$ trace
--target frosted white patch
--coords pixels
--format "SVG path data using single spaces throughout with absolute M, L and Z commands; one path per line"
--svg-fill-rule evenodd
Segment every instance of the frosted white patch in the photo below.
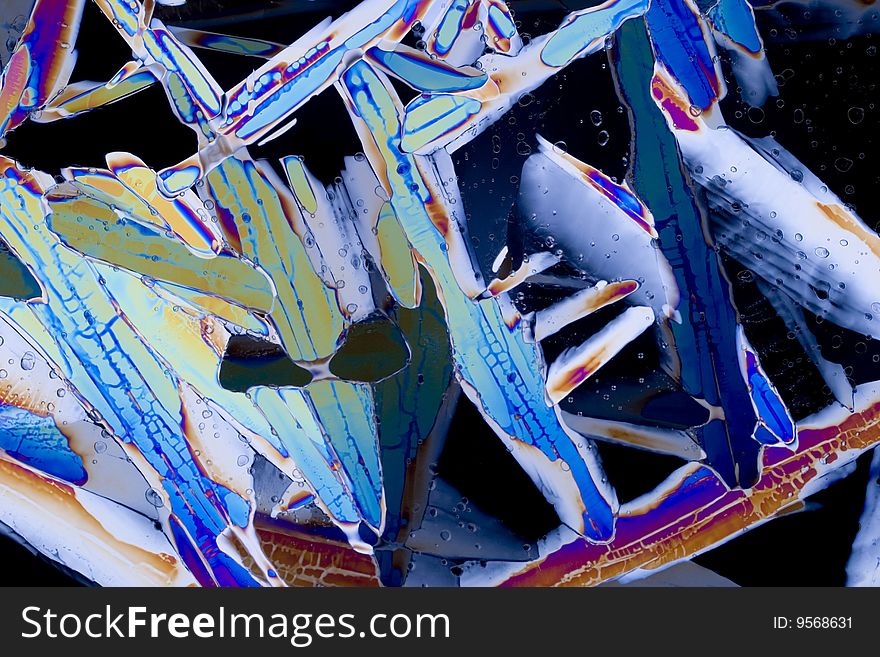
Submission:
M 527 563 L 512 561 L 476 561 L 468 562 L 462 565 L 462 574 L 460 578 L 460 586 L 465 587 L 484 587 L 497 586 L 522 571 L 540 562 L 549 555 L 566 545 L 580 539 L 579 535 L 566 526 L 562 526 L 550 532 L 543 538 L 538 541 L 538 559 Z
M 523 540 L 509 529 L 497 518 L 483 511 L 471 500 L 464 504 L 462 493 L 439 477 L 431 490 L 426 505 L 430 522 L 424 522 L 410 533 L 405 543 L 406 547 L 415 551 L 448 558 L 467 559 L 526 561 L 534 552 L 525 550 Z
M 502 440 L 512 455 L 544 496 L 553 506 L 562 523 L 582 534 L 584 530 L 583 517 L 585 506 L 570 468 L 560 458 L 552 462 L 537 448 L 515 439 L 508 434 L 488 415 L 481 410 L 484 420 Z M 560 422 L 567 435 L 572 439 L 589 471 L 592 479 L 601 495 L 610 502 L 613 510 L 617 507 L 616 495 L 608 482 L 591 442 L 573 431 L 569 430 Z M 465 381 L 460 380 L 462 390 L 480 410 L 482 408 L 478 391 Z
M 798 421 L 798 429 L 820 429 L 826 427 L 838 425 L 846 420 L 854 413 L 861 413 L 867 410 L 880 401 L 880 381 L 873 381 L 857 386 L 854 390 L 852 411 L 839 405 L 831 405 L 808 417 Z
M 768 140 L 751 144 L 732 129 L 723 127 L 693 133 L 679 130 L 676 135 L 691 176 L 705 189 L 712 212 L 713 233 L 717 242 L 739 261 L 810 311 L 844 327 L 872 337 L 880 337 L 880 295 L 875 284 L 876 273 L 880 270 L 880 239 L 824 185 L 780 146 Z
M 640 287 L 627 298 L 629 304 L 650 306 L 658 316 L 667 317 L 667 308 L 677 308 L 679 294 L 670 266 L 648 232 L 602 193 L 582 178 L 563 168 L 542 151 L 531 155 L 523 166 L 518 202 L 520 215 L 525 217 L 524 229 L 545 240 L 545 246 L 562 250 L 565 260 L 584 271 L 594 280 L 619 281 L 623 279 L 639 280 Z

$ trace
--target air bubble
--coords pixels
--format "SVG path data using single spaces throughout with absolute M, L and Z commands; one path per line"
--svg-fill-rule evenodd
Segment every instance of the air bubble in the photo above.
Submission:
M 164 506 L 164 502 L 160 493 L 151 487 L 145 494 L 145 497 L 148 503 L 157 508 L 161 508 Z

